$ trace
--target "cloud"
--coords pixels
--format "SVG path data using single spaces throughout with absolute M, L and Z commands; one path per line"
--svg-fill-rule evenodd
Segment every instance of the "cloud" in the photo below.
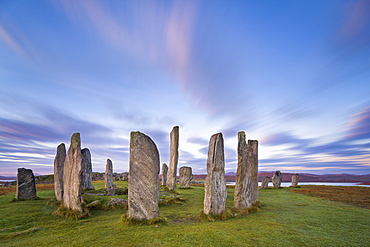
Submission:
M 362 110 L 358 113 L 353 116 L 353 120 L 350 122 L 349 127 L 348 135 L 344 139 L 348 141 L 353 140 L 370 139 L 370 106 L 367 106 Z

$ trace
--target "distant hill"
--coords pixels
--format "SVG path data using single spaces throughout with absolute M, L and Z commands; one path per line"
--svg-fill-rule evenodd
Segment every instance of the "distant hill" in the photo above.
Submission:
M 16 180 L 16 177 L 8 176 L 0 176 L 0 180 Z

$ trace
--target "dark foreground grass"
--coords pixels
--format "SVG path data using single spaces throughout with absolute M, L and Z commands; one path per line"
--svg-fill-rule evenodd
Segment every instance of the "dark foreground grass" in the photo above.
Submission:
M 160 205 L 161 217 L 167 218 L 167 222 L 154 225 L 139 225 L 129 226 L 122 224 L 121 219 L 126 210 L 91 210 L 89 218 L 77 220 L 61 218 L 52 214 L 56 208 L 46 203 L 55 196 L 52 190 L 37 191 L 41 200 L 13 202 L 9 203 L 15 194 L 0 196 L 0 246 L 370 246 L 370 210 L 356 207 L 346 204 L 308 196 L 296 193 L 292 193 L 290 188 L 278 190 L 270 189 L 260 191 L 260 200 L 263 204 L 259 211 L 239 218 L 234 218 L 212 222 L 198 218 L 203 204 L 203 187 L 195 187 L 189 190 L 178 190 L 187 200 L 179 204 Z M 228 194 L 227 207 L 232 207 L 233 201 L 233 188 L 228 188 Z M 94 183 L 95 187 L 101 187 L 102 183 Z

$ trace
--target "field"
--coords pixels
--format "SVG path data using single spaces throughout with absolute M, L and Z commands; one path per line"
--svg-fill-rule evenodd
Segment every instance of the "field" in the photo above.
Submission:
M 252 213 L 241 218 L 233 218 L 211 222 L 198 217 L 203 205 L 203 187 L 195 187 L 185 190 L 177 190 L 188 200 L 179 204 L 173 204 L 160 206 L 161 216 L 167 219 L 166 223 L 148 226 L 127 226 L 122 224 L 121 216 L 125 213 L 125 209 L 107 210 L 92 210 L 89 218 L 77 220 L 61 218 L 52 214 L 56 208 L 46 204 L 54 196 L 54 192 L 48 184 L 38 187 L 39 200 L 9 202 L 15 197 L 12 191 L 3 192 L 0 198 L 0 246 L 370 246 L 370 210 L 359 205 L 355 206 L 351 204 L 314 197 L 315 188 L 309 187 L 260 190 L 260 200 L 263 205 L 258 212 Z M 228 194 L 227 207 L 233 207 L 233 188 L 228 188 Z M 364 188 L 360 197 L 370 196 L 370 188 Z M 94 182 L 95 188 L 102 188 L 103 182 Z M 118 187 L 127 186 L 126 182 L 116 182 Z M 105 201 L 113 197 L 104 197 Z M 324 187 L 318 192 L 328 188 Z M 115 196 L 124 198 L 128 196 Z

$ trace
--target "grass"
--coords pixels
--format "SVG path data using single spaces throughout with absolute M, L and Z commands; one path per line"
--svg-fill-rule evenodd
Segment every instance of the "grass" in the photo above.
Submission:
M 204 187 L 193 187 L 189 190 L 177 190 L 178 194 L 187 199 L 179 204 L 160 205 L 161 218 L 165 218 L 166 222 L 153 225 L 136 225 L 130 226 L 122 224 L 121 217 L 126 213 L 126 209 L 110 210 L 90 210 L 91 217 L 77 220 L 63 218 L 51 214 L 56 210 L 55 206 L 47 205 L 48 201 L 54 197 L 54 190 L 37 190 L 37 195 L 41 200 L 9 202 L 14 197 L 12 193 L 0 196 L 0 246 L 174 246 L 370 246 L 370 210 L 353 206 L 342 202 L 337 202 L 293 192 L 307 190 L 304 186 L 300 189 L 288 188 L 278 190 L 272 189 L 261 190 L 259 199 L 263 204 L 259 211 L 239 218 L 217 219 L 213 222 L 198 217 L 203 208 L 203 199 Z M 85 197 L 91 202 L 97 198 L 107 201 L 115 197 L 127 199 L 126 195 L 110 197 L 89 195 Z M 228 188 L 228 197 L 226 206 L 231 209 L 233 205 L 233 188 Z M 101 182 L 93 182 L 96 189 L 101 189 L 105 185 Z M 127 182 L 116 182 L 118 187 L 127 187 Z

